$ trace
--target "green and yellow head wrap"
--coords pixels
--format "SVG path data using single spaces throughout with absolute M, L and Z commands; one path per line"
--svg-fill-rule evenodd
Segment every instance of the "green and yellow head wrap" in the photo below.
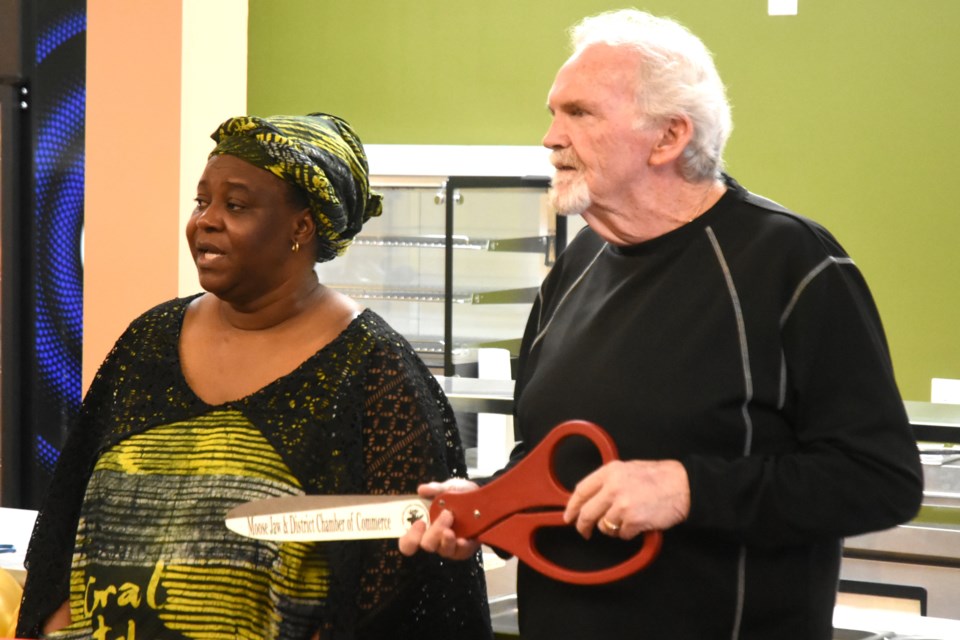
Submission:
M 316 225 L 319 242 L 317 262 L 327 261 L 343 253 L 368 219 L 382 214 L 382 196 L 370 189 L 368 162 L 361 142 L 352 128 L 346 121 L 328 114 L 316 113 L 305 116 L 237 117 L 223 122 L 211 136 L 217 145 L 210 155 L 232 155 L 263 169 L 298 187 L 307 195 Z

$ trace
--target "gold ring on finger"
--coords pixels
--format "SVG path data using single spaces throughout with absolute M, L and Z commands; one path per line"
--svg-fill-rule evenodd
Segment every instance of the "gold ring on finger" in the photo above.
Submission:
M 618 533 L 622 525 L 611 523 L 606 517 L 602 517 L 601 522 L 606 530 L 612 533 Z

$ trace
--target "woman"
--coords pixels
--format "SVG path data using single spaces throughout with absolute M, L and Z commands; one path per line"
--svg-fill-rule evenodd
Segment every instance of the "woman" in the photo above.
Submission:
M 80 423 L 70 434 L 35 529 L 27 560 L 28 576 L 19 627 L 20 636 L 123 638 L 490 638 L 483 573 L 477 559 L 463 567 L 429 557 L 403 558 L 392 541 L 282 544 L 245 539 L 226 530 L 223 519 L 229 509 L 248 500 L 289 494 L 412 493 L 420 481 L 466 474 L 463 455 L 451 408 L 431 375 L 406 342 L 376 314 L 319 282 L 313 264 L 340 255 L 368 218 L 381 214 L 381 197 L 370 190 L 363 146 L 348 124 L 337 117 L 317 113 L 307 117 L 232 118 L 212 135 L 217 144 L 198 183 L 196 208 L 185 230 L 205 293 L 160 304 L 133 322 L 103 363 L 85 399 Z

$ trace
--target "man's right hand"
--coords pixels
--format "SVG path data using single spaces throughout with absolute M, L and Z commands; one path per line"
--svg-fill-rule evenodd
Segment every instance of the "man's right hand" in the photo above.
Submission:
M 480 547 L 480 542 L 474 539 L 457 538 L 452 529 L 454 519 L 452 513 L 445 510 L 427 527 L 423 521 L 416 522 L 399 540 L 398 546 L 402 554 L 412 557 L 419 549 L 438 554 L 442 557 L 455 560 L 464 560 L 472 557 Z M 423 498 L 433 499 L 442 492 L 464 492 L 476 490 L 479 486 L 472 481 L 461 478 L 455 478 L 442 482 L 432 482 L 418 486 L 418 495 Z

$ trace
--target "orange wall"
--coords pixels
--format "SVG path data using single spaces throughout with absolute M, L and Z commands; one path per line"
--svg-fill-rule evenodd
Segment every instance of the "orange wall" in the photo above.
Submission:
M 193 207 L 196 185 L 212 145 L 209 135 L 226 118 L 246 113 L 247 37 L 247 0 L 165 0 L 159 1 L 100 0 L 88 3 L 83 385 L 85 391 L 106 354 L 132 319 L 164 300 L 201 291 L 182 231 Z
M 87 68 L 83 390 L 87 389 L 100 363 L 130 320 L 152 306 L 177 294 L 179 225 L 179 201 L 181 33 L 181 3 L 165 0 L 161 2 L 130 2 L 126 0 L 99 0 L 88 3 Z

